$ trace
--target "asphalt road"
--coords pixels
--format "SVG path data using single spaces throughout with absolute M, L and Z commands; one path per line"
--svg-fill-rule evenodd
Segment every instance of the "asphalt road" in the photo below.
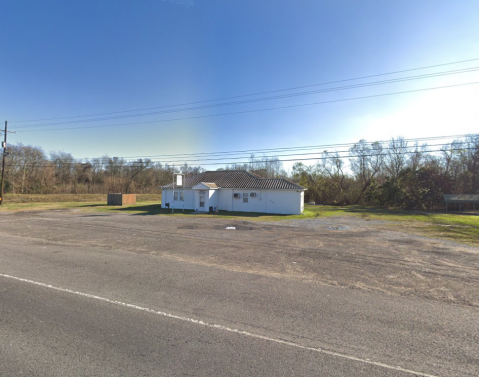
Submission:
M 404 297 L 344 288 L 238 271 L 104 246 L 91 246 L 68 242 L 60 234 L 57 240 L 12 234 L 0 229 L 0 376 L 415 376 L 479 376 L 479 310 L 475 307 L 458 305 L 415 297 Z M 130 221 L 134 230 L 135 216 L 111 216 L 111 225 L 120 219 Z M 0 219 L 20 226 L 25 219 L 8 216 Z M 86 230 L 77 224 L 67 231 L 81 234 Z M 158 235 L 158 243 L 164 242 L 163 235 Z M 64 226 L 68 228 L 68 217 L 64 217 Z M 194 241 L 190 239 L 190 247 L 194 249 Z

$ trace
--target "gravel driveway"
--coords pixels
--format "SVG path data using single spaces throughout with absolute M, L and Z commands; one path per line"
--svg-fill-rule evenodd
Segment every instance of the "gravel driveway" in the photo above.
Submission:
M 174 217 L 166 215 L 155 216 L 109 213 L 102 214 L 67 211 L 45 211 L 26 213 L 0 214 L 0 235 L 11 235 L 37 239 L 40 246 L 46 243 L 90 245 L 139 253 L 147 253 L 162 258 L 174 259 L 226 269 L 279 277 L 277 278 L 302 280 L 360 290 L 379 291 L 386 294 L 414 296 L 479 307 L 479 249 L 442 240 L 418 236 L 391 230 L 391 223 L 351 217 L 329 217 L 300 220 L 289 220 L 272 223 L 225 219 L 209 216 L 196 216 Z

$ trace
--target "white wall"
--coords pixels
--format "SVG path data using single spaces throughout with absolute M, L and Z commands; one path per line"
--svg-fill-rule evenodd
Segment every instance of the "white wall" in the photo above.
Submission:
M 218 191 L 218 206 L 219 210 L 221 210 L 232 211 L 233 195 L 233 190 L 231 189 L 221 189 L 219 190 Z
M 193 190 L 194 192 L 194 198 L 192 210 L 193 209 L 201 211 L 209 211 L 209 207 L 217 207 L 218 205 L 218 190 L 209 189 L 211 190 L 204 189 L 206 190 Z M 202 208 L 199 207 L 199 199 L 200 195 L 204 195 L 205 206 Z M 203 192 L 202 194 L 200 193 Z
M 209 206 L 216 207 L 218 207 L 219 191 L 220 190 L 209 190 L 209 204 L 208 208 L 209 210 Z
M 233 200 L 233 204 L 232 211 L 253 212 L 267 212 L 266 202 L 264 200 L 265 190 L 249 190 L 234 190 L 235 193 L 239 193 L 240 197 Z M 243 196 L 244 192 L 248 194 L 248 203 L 243 202 Z M 253 192 L 256 193 L 256 197 L 252 197 L 249 195 Z
M 259 190 L 251 189 L 247 190 L 241 189 L 220 189 L 218 205 L 220 210 L 247 212 L 257 212 L 281 214 L 299 214 L 303 212 L 304 208 L 304 191 L 288 190 Z M 248 193 L 248 201 L 246 204 L 243 200 L 243 193 Z M 252 192 L 256 193 L 256 197 L 249 196 Z M 239 194 L 240 198 L 234 198 L 235 193 Z
M 173 201 L 173 189 L 163 189 L 162 192 L 162 208 L 166 208 L 166 203 L 170 203 L 170 208 L 181 209 L 194 209 L 194 190 L 188 189 L 180 190 L 182 189 L 175 189 L 175 193 L 176 192 L 184 191 L 184 201 Z M 178 198 L 179 200 L 179 195 Z
M 304 206 L 304 191 L 300 190 L 267 190 L 267 213 L 288 214 L 299 214 L 303 212 Z
M 250 189 L 246 190 L 242 189 L 219 189 L 217 190 L 205 190 L 205 206 L 204 210 L 208 211 L 210 206 L 219 208 L 219 210 L 246 212 L 257 212 L 277 214 L 299 214 L 303 212 L 304 208 L 304 190 L 260 190 Z M 166 190 L 162 190 L 162 205 L 164 208 L 166 203 L 170 203 L 170 208 L 181 209 L 197 209 L 199 192 L 198 190 L 184 189 L 184 202 L 177 201 L 173 202 L 173 193 L 171 189 Z M 248 203 L 243 203 L 243 193 L 248 193 Z M 239 198 L 234 198 L 233 193 L 241 194 Z M 251 192 L 256 193 L 256 197 L 250 197 Z

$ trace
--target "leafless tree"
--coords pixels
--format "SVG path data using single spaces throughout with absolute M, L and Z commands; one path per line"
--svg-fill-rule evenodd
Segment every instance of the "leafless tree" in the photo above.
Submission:
M 406 167 L 408 149 L 408 145 L 404 138 L 400 137 L 396 138 L 392 138 L 389 142 L 387 146 L 387 151 L 385 155 L 385 162 L 384 166 L 387 173 L 390 177 L 397 179 L 400 171 Z

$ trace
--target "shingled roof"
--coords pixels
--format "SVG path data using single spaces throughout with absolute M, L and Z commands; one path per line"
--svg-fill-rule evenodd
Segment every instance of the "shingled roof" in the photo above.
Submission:
M 239 170 L 233 171 L 208 171 L 194 176 L 188 177 L 185 180 L 183 188 L 191 188 L 199 183 L 215 183 L 219 188 L 240 189 L 273 189 L 296 190 L 307 190 L 303 187 L 283 178 L 263 178 L 247 171 Z M 172 188 L 173 183 L 163 186 L 159 187 L 165 189 Z

